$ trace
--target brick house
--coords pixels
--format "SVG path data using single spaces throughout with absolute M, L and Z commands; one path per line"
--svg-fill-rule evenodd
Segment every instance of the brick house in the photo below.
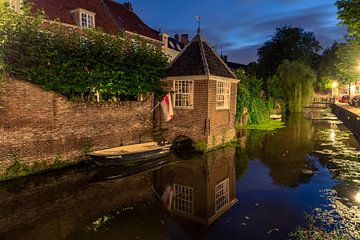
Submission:
M 139 36 L 148 41 L 161 48 L 164 54 L 168 56 L 169 61 L 172 61 L 182 50 L 187 43 L 187 34 L 183 34 L 181 39 L 174 37 L 170 37 L 167 33 L 162 33 L 149 27 L 135 12 L 130 2 L 121 3 L 110 0 L 93 0 L 89 1 L 85 0 L 28 0 L 35 11 L 40 10 L 44 11 L 47 17 L 47 21 L 53 23 L 57 21 L 69 28 L 89 28 L 98 27 L 107 33 L 124 37 Z M 4 1 L 10 4 L 15 11 L 19 12 L 24 3 L 24 0 L 0 0 L 0 2 Z
M 172 142 L 179 136 L 187 137 L 196 142 L 203 142 L 210 148 L 218 146 L 230 141 L 235 137 L 237 83 L 239 82 L 234 74 L 217 54 L 209 45 L 199 32 L 172 63 L 167 70 L 167 77 L 162 81 L 168 86 L 168 90 L 172 91 L 172 100 L 174 108 L 174 117 L 172 121 L 168 122 L 161 122 L 161 116 L 157 117 L 158 121 L 155 125 L 162 130 L 164 138 Z

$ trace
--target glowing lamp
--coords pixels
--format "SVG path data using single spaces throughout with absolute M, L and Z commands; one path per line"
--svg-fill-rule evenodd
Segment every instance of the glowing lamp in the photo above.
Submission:
M 333 87 L 331 88 L 337 88 L 339 84 L 337 83 L 339 82 L 333 81 L 331 86 Z

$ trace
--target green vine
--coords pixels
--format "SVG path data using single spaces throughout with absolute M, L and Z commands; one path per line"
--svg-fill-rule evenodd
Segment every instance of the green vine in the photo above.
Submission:
M 136 100 L 138 95 L 153 92 L 162 93 L 160 81 L 165 75 L 165 71 L 167 64 L 167 59 L 160 49 L 140 39 L 126 39 L 107 34 L 98 29 L 81 30 L 77 29 L 69 30 L 60 24 L 48 24 L 42 20 L 46 17 L 40 13 L 33 14 L 29 6 L 25 7 L 21 15 L 10 10 L 5 5 L 0 3 L 0 63 L 5 73 L 12 76 L 41 85 L 47 90 L 52 90 L 71 99 L 86 101 L 98 100 L 100 95 L 103 101 L 124 100 Z

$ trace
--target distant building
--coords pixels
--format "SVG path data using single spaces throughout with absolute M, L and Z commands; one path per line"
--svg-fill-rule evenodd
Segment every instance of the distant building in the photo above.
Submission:
M 341 97 L 345 95 L 349 95 L 351 98 L 357 95 L 360 95 L 360 80 L 358 81 L 356 81 L 350 84 L 342 85 L 337 89 L 337 91 L 335 95 Z
M 169 122 L 161 122 L 161 117 L 158 124 L 159 128 L 165 130 L 165 138 L 170 141 L 174 141 L 179 136 L 186 136 L 196 142 L 200 141 L 206 143 L 209 148 L 221 145 L 235 138 L 235 124 L 237 87 L 238 81 L 235 75 L 210 46 L 205 40 L 201 34 L 197 34 L 192 40 L 172 63 L 167 71 L 167 77 L 163 82 L 168 86 L 168 90 L 173 92 L 174 119 Z
M 247 65 L 242 64 L 228 61 L 228 56 L 226 55 L 221 55 L 221 57 L 223 60 L 232 71 L 235 72 L 240 69 L 242 69 L 246 71 L 247 69 Z
M 79 0 L 28 0 L 32 5 L 34 11 L 39 10 L 43 10 L 50 22 L 55 21 L 59 21 L 66 26 L 71 27 L 90 28 L 97 27 L 101 28 L 104 32 L 111 34 L 123 36 L 128 36 L 137 35 L 151 42 L 155 45 L 161 47 L 162 51 L 168 56 L 170 61 L 174 59 L 181 51 L 185 45 L 182 41 L 170 37 L 166 34 L 160 32 L 153 29 L 143 22 L 139 16 L 135 13 L 131 3 L 129 1 L 122 4 L 111 0 L 93 0 L 89 1 Z M 8 3 L 13 7 L 15 11 L 19 12 L 25 0 L 0 0 Z

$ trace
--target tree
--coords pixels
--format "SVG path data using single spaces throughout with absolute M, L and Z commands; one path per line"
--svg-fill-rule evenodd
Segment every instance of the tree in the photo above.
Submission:
M 360 0 L 339 0 L 335 2 L 338 9 L 338 17 L 341 21 L 340 23 L 347 26 L 348 32 L 348 36 L 353 39 L 357 39 L 360 40 Z
M 340 45 L 339 43 L 335 42 L 334 42 L 332 46 L 324 50 L 324 51 L 319 60 L 319 62 L 317 68 L 318 73 L 318 77 L 316 85 L 317 88 L 323 90 L 330 87 L 329 85 L 330 81 L 338 79 L 338 72 L 336 66 L 337 61 L 338 63 L 337 51 Z
M 337 71 L 338 78 L 339 78 L 341 82 L 345 84 L 349 84 L 360 79 L 360 43 L 357 41 L 352 41 L 351 43 L 345 44 L 340 45 L 337 50 L 336 53 L 338 60 L 336 64 L 335 64 Z
M 258 49 L 258 53 L 260 69 L 261 72 L 260 77 L 264 78 L 264 79 L 275 74 L 279 65 L 285 60 L 294 61 L 300 61 L 308 65 L 313 66 L 317 57 L 317 52 L 322 49 L 319 42 L 316 39 L 313 33 L 305 31 L 301 28 L 297 27 L 286 26 L 281 28 L 277 28 L 276 31 L 271 40 L 266 42 L 262 47 Z
M 313 83 L 315 82 L 316 76 L 311 67 L 301 62 L 291 62 L 286 60 L 278 67 L 278 74 L 283 83 L 284 93 L 285 99 L 287 103 L 287 110 L 291 112 L 302 112 L 305 105 L 309 104 L 314 93 Z

